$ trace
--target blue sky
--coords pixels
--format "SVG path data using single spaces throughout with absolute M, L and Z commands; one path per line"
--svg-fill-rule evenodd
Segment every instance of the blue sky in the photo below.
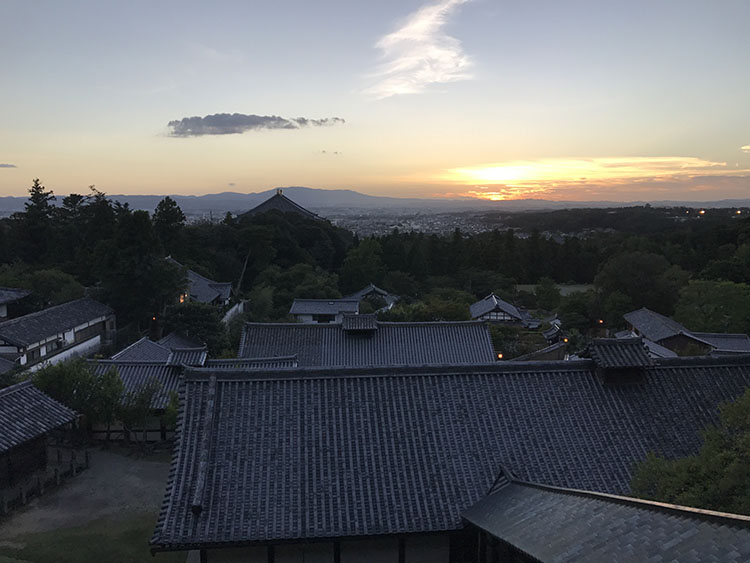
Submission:
M 0 94 L 0 195 L 23 195 L 35 176 L 58 193 L 83 192 L 90 183 L 108 193 L 207 193 L 230 190 L 251 192 L 287 185 L 355 189 L 366 193 L 402 196 L 538 197 L 578 200 L 680 199 L 693 200 L 750 197 L 750 2 L 745 0 L 618 2 L 473 0 L 349 2 L 53 2 L 4 0 L 0 7 L 0 52 L 4 53 Z

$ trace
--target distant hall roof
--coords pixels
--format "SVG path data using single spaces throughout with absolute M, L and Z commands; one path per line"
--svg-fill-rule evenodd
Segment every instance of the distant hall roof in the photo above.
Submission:
M 470 307 L 470 311 L 472 319 L 476 319 L 486 314 L 496 310 L 501 311 L 519 320 L 522 320 L 522 314 L 515 306 L 501 299 L 493 293 L 483 299 L 474 303 Z
M 495 361 L 495 355 L 488 327 L 482 321 L 463 322 L 400 323 L 394 322 L 375 322 L 376 330 L 367 331 L 366 337 L 356 334 L 340 325 L 257 323 L 248 323 L 244 326 L 238 355 L 243 358 L 297 355 L 299 366 L 382 366 L 490 363 Z
M 0 390 L 0 454 L 77 419 L 77 413 L 56 401 L 38 389 L 29 380 Z
M 359 301 L 352 299 L 295 299 L 289 311 L 290 315 L 335 315 L 343 313 L 357 313 L 359 310 Z
M 623 314 L 623 318 L 639 332 L 644 337 L 657 343 L 661 340 L 683 333 L 689 332 L 687 328 L 670 318 L 650 310 L 644 307 L 640 309 Z
M 113 315 L 113 310 L 107 306 L 92 299 L 85 297 L 0 323 L 0 338 L 18 346 L 27 346 L 66 331 L 83 324 L 95 318 Z
M 323 220 L 318 215 L 304 208 L 282 194 L 282 189 L 277 189 L 277 192 L 273 196 L 252 209 L 239 216 L 251 216 L 275 210 L 284 213 L 295 213 L 311 219 Z
M 410 368 L 305 369 L 251 372 L 186 371 L 172 471 L 152 545 L 157 549 L 186 549 L 201 546 L 443 531 L 461 528 L 461 514 L 485 496 L 503 465 L 520 479 L 561 487 L 625 494 L 629 489 L 633 466 L 651 450 L 671 458 L 693 454 L 700 448 L 702 430 L 717 419 L 718 404 L 740 397 L 750 382 L 750 357 L 669 361 L 647 369 L 643 384 L 624 387 L 606 387 L 594 375 L 594 361 L 521 363 L 511 362 L 490 365 Z

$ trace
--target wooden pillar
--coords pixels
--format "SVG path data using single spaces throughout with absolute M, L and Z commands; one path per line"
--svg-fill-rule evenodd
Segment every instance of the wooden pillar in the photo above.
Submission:
M 341 563 L 341 546 L 340 541 L 334 541 L 334 556 L 333 563 Z

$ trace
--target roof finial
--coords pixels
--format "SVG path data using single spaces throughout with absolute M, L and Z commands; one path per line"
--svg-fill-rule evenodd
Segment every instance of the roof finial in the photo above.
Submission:
M 282 190 L 283 189 L 279 188 L 278 187 L 276 191 L 277 195 L 281 195 L 282 194 Z

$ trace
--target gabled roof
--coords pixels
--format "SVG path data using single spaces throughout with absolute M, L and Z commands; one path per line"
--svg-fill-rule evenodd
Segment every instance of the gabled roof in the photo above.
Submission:
M 335 315 L 343 313 L 357 313 L 359 310 L 359 301 L 351 299 L 295 299 L 290 309 L 289 314 L 294 315 Z
M 137 392 L 152 381 L 157 381 L 161 387 L 154 397 L 151 404 L 151 408 L 159 410 L 166 408 L 169 403 L 170 395 L 178 390 L 179 380 L 182 370 L 181 366 L 168 365 L 164 363 L 106 360 L 95 360 L 91 362 L 95 375 L 101 375 L 112 369 L 116 369 L 119 376 L 123 383 L 123 400 L 127 401 L 128 397 Z
M 383 298 L 388 306 L 389 306 L 399 300 L 399 296 L 390 293 L 370 283 L 365 287 L 358 291 L 346 296 L 345 299 L 355 299 L 360 301 L 371 295 L 377 295 Z
M 252 209 L 240 215 L 239 217 L 255 215 L 275 210 L 284 213 L 295 213 L 311 219 L 322 220 L 322 218 L 299 205 L 287 197 L 282 194 L 282 189 L 277 189 L 276 194 Z
M 0 287 L 0 305 L 9 303 L 17 301 L 27 296 L 32 292 L 24 289 L 14 288 Z
M 506 477 L 496 490 L 463 513 L 465 520 L 541 562 L 590 562 L 615 561 L 625 563 L 640 563 L 646 561 L 669 561 L 711 563 L 744 562 L 750 560 L 750 517 L 653 502 L 626 497 L 528 483 Z
M 670 318 L 643 307 L 643 308 L 623 314 L 623 318 L 639 332 L 644 337 L 657 343 L 661 340 L 683 333 L 689 333 L 688 329 L 676 321 Z
M 652 358 L 677 358 L 678 356 L 675 352 L 650 340 L 644 338 L 644 344 Z
M 173 332 L 157 341 L 159 344 L 169 349 L 184 348 L 195 348 L 203 346 L 205 345 L 198 340 L 178 332 Z
M 190 269 L 186 269 L 186 276 L 188 283 L 189 298 L 201 303 L 211 303 L 217 299 L 226 300 L 230 298 L 233 285 L 229 282 L 217 282 L 205 277 Z M 170 256 L 165 259 L 180 268 L 186 267 Z
M 206 345 L 201 347 L 183 348 L 173 348 L 166 362 L 169 365 L 184 365 L 196 367 L 200 367 L 205 364 L 208 354 Z
M 643 384 L 624 387 L 606 387 L 594 376 L 594 361 L 522 363 L 511 362 L 488 365 L 409 368 L 307 369 L 249 372 L 186 370 L 172 470 L 152 545 L 154 549 L 178 549 L 260 542 L 444 531 L 461 528 L 461 514 L 487 494 L 502 464 L 521 479 L 562 487 L 627 494 L 634 464 L 652 451 L 674 458 L 694 453 L 701 447 L 700 431 L 717 419 L 718 404 L 741 397 L 750 382 L 750 357 L 669 361 L 647 369 Z
M 143 337 L 111 357 L 111 359 L 125 362 L 134 361 L 164 363 L 170 358 L 170 350 L 166 347 L 158 343 L 152 341 L 147 337 Z
M 495 362 L 495 355 L 488 327 L 483 322 L 469 321 L 465 322 L 440 322 L 416 323 L 376 322 L 377 330 L 368 331 L 366 336 L 352 334 L 340 325 L 317 324 L 245 323 L 238 353 L 240 357 L 265 357 L 297 355 L 300 366 L 374 366 L 463 364 Z
M 0 447 L 1 454 L 17 446 L 41 436 L 54 429 L 76 420 L 78 416 L 76 412 L 56 401 L 38 389 L 29 381 L 25 381 L 0 390 Z
M 501 299 L 493 293 L 483 299 L 472 304 L 470 307 L 471 318 L 476 319 L 493 311 L 501 311 L 519 320 L 522 320 L 522 314 L 515 306 Z
M 609 339 L 605 338 L 595 339 L 591 342 L 588 349 L 592 359 L 594 360 L 597 366 L 605 369 L 640 368 L 649 366 L 653 363 L 641 338 L 636 337 L 634 338 L 618 338 Z
M 114 311 L 107 306 L 92 299 L 85 297 L 0 323 L 0 338 L 16 346 L 27 346 L 72 329 L 93 319 L 113 315 Z

